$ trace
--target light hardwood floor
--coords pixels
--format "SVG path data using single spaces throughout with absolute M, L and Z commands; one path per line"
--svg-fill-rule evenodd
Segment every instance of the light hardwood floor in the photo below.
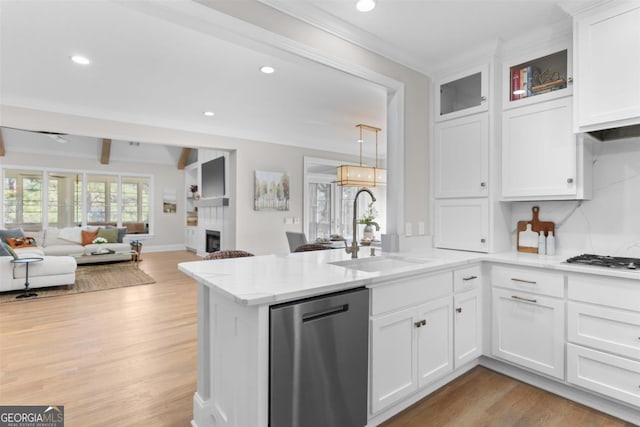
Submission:
M 189 252 L 144 253 L 140 267 L 158 282 L 153 284 L 0 305 L 0 404 L 64 405 L 66 427 L 121 426 L 188 427 L 192 416 L 192 399 L 196 386 L 196 283 L 177 270 L 176 263 L 200 258 Z M 472 426 L 631 426 L 618 420 L 483 368 L 477 368 L 385 423 L 383 427 Z

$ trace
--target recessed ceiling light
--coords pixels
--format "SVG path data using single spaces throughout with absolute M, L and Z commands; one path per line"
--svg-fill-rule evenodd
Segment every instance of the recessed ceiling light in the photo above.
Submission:
M 356 7 L 358 11 L 363 12 L 368 12 L 374 9 L 376 5 L 375 0 L 358 0 L 356 3 Z
M 275 70 L 273 67 L 269 66 L 262 66 L 260 69 L 261 72 L 265 74 L 271 74 L 275 72 Z
M 203 112 L 204 115 L 208 117 L 212 117 L 216 114 L 214 112 L 210 111 L 207 111 Z
M 81 65 L 89 65 L 91 62 L 88 58 L 80 55 L 73 55 L 72 57 L 71 55 L 71 60 L 75 63 Z

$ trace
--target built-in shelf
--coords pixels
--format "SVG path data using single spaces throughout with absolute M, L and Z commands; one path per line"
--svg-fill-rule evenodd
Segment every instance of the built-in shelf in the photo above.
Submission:
M 199 207 L 210 207 L 229 206 L 229 198 L 223 197 L 216 197 L 218 198 L 213 198 L 203 199 L 203 198 L 194 201 L 194 206 Z

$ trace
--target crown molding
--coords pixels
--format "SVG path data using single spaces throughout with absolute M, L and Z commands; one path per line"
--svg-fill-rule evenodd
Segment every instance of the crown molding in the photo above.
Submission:
M 567 13 L 572 16 L 574 16 L 598 6 L 608 3 L 612 3 L 613 0 L 594 0 L 587 2 L 564 1 L 558 2 L 558 6 Z
M 279 11 L 322 30 L 355 45 L 368 50 L 422 74 L 429 75 L 432 69 L 431 64 L 421 61 L 417 61 L 413 56 L 399 47 L 384 40 L 364 30 L 357 28 L 345 21 L 309 3 L 283 0 L 256 0 Z

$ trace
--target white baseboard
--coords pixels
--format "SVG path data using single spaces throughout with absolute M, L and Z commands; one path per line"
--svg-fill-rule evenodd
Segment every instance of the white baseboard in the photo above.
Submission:
M 157 252 L 180 251 L 186 250 L 185 245 L 183 244 L 161 245 L 148 245 L 144 244 L 142 249 L 142 253 L 148 253 Z
M 206 401 L 202 399 L 196 391 L 193 398 L 193 418 L 191 421 L 191 427 L 214 427 L 214 421 L 211 415 L 211 408 L 209 399 Z

